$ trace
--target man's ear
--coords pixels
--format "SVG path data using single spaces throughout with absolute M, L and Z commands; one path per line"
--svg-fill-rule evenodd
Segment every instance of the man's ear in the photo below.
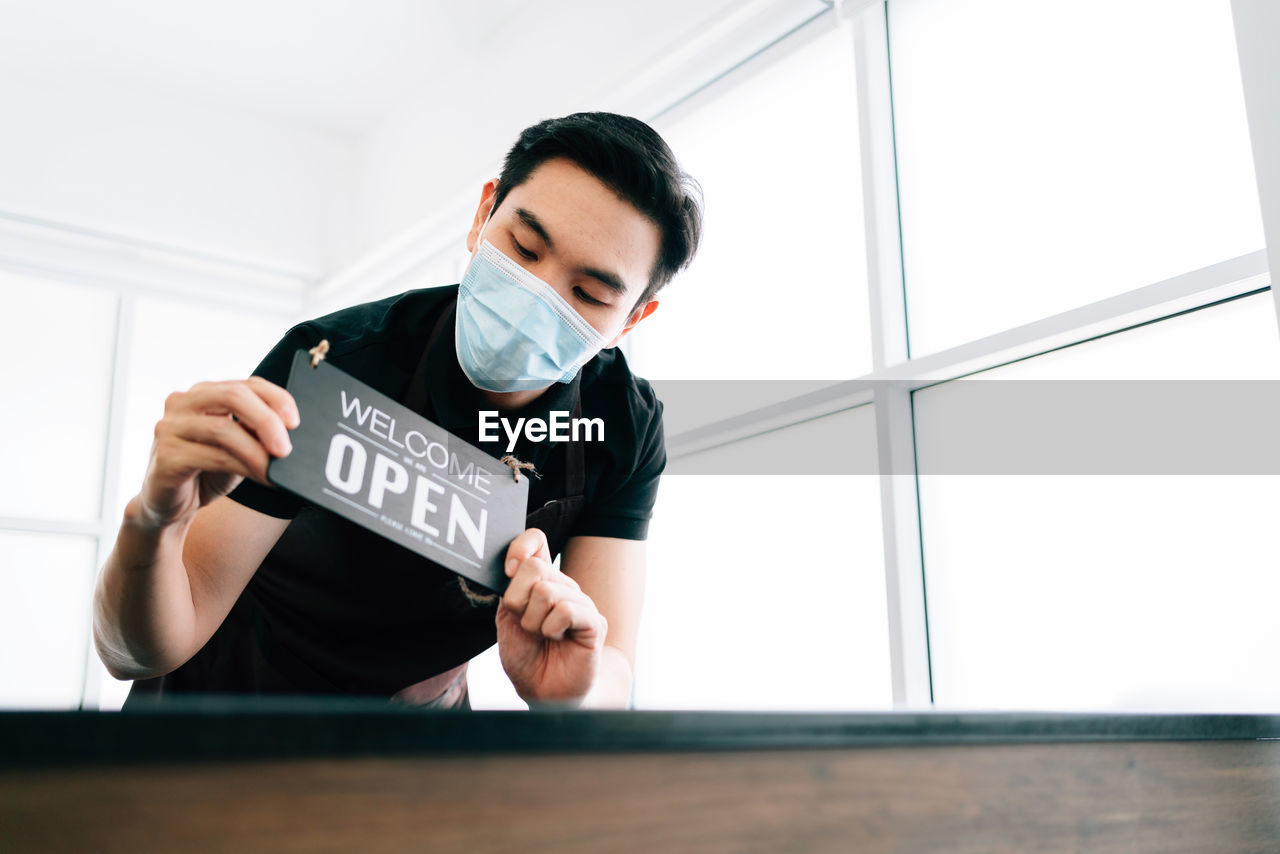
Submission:
M 473 222 L 466 239 L 466 244 L 468 252 L 474 253 L 479 241 L 479 237 L 493 209 L 498 183 L 495 177 L 485 182 L 482 188 L 481 198 L 474 217 Z
M 606 345 L 606 349 L 617 346 L 621 339 L 643 319 L 653 313 L 659 305 L 658 299 L 650 299 L 649 301 L 635 310 L 628 319 L 624 326 L 610 343 Z

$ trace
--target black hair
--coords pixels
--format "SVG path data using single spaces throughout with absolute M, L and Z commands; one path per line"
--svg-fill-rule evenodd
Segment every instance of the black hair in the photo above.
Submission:
M 657 225 L 661 234 L 661 246 L 647 286 L 632 310 L 645 302 L 691 261 L 700 241 L 702 224 L 702 203 L 700 186 L 680 167 L 666 142 L 649 125 L 635 118 L 607 112 L 582 112 L 563 117 L 545 120 L 525 129 L 507 154 L 499 178 L 493 209 L 497 209 L 510 191 L 528 179 L 537 167 L 551 158 L 564 157 L 590 173 Z

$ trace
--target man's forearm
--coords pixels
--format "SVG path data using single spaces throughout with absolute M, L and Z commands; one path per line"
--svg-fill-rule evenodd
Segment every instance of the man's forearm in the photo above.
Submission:
M 580 708 L 605 708 L 626 709 L 630 704 L 633 680 L 633 671 L 625 655 L 615 647 L 605 644 L 602 651 L 599 665 L 593 685 L 580 704 Z
M 145 678 L 169 672 L 184 661 L 194 633 L 195 613 L 189 579 L 182 561 L 182 551 L 188 525 L 151 528 L 139 521 L 134 502 L 130 502 L 113 550 L 106 562 L 95 589 L 93 631 L 96 648 L 109 673 L 117 679 Z

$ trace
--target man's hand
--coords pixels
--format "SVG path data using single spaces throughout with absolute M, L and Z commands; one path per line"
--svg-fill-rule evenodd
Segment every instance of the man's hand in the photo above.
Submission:
M 544 532 L 531 527 L 514 539 L 507 550 L 506 574 L 512 579 L 498 609 L 496 620 L 500 659 L 519 696 L 529 702 L 555 702 L 577 706 L 594 683 L 608 629 L 606 619 L 574 580 L 553 568 Z
M 171 394 L 166 401 L 164 417 L 156 425 L 154 443 L 142 490 L 132 503 L 131 514 L 138 523 L 154 529 L 190 521 L 198 510 L 216 498 L 231 491 L 245 476 L 266 484 L 266 468 L 271 456 L 284 457 L 292 449 L 286 431 L 299 425 L 297 405 L 286 390 L 258 376 L 244 381 L 199 383 L 186 392 Z

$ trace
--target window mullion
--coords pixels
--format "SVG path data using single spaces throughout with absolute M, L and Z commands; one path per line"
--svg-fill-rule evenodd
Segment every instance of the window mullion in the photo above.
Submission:
M 118 505 L 124 440 L 124 421 L 133 333 L 133 322 L 136 297 L 126 293 L 120 295 L 117 307 L 116 329 L 111 378 L 105 456 L 99 510 L 96 570 L 100 570 L 114 545 L 114 540 L 122 510 Z M 85 654 L 81 708 L 98 709 L 101 695 L 101 680 L 103 668 L 95 666 L 95 652 L 90 631 Z
M 882 2 L 861 11 L 853 20 L 864 196 L 874 377 L 909 358 L 903 273 L 886 10 Z M 910 391 L 877 381 L 873 388 L 879 465 L 892 683 L 895 708 L 921 708 L 932 704 L 914 453 Z

